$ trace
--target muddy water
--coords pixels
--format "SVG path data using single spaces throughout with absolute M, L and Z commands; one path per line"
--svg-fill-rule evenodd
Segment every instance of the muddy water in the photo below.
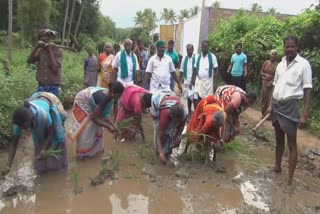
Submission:
M 32 168 L 33 147 L 28 136 L 20 145 L 12 172 L 1 182 L 0 191 L 3 192 L 15 185 L 21 184 L 28 188 L 9 199 L 0 198 L 0 213 L 16 214 L 21 213 L 45 213 L 50 214 L 65 213 L 69 214 L 104 213 L 112 213 L 116 214 L 131 213 L 229 213 L 319 213 L 320 179 L 314 176 L 313 171 L 305 170 L 305 165 L 299 165 L 297 170 L 294 187 L 290 189 L 286 188 L 286 165 L 284 165 L 284 173 L 277 175 L 270 173 L 267 167 L 273 164 L 273 148 L 272 143 L 258 142 L 245 132 L 238 138 L 244 145 L 241 151 L 228 151 L 218 154 L 218 161 L 217 165 L 226 169 L 225 173 L 218 173 L 211 167 L 202 162 L 183 161 L 173 164 L 161 165 L 152 150 L 152 124 L 149 117 L 145 116 L 143 122 L 147 139 L 147 144 L 122 142 L 118 143 L 113 142 L 109 133 L 105 132 L 105 153 L 112 151 L 118 151 L 120 155 L 120 169 L 115 180 L 107 180 L 104 184 L 94 187 L 90 186 L 90 179 L 97 175 L 99 171 L 101 157 L 89 160 L 75 161 L 74 145 L 68 142 L 68 151 L 69 167 L 68 171 L 49 173 L 38 177 L 34 175 Z M 74 182 L 71 174 L 75 172 L 79 173 L 80 178 L 78 186 L 82 187 L 82 193 L 76 195 L 73 191 Z M 0 170 L 4 165 L 8 154 L 0 153 Z M 320 166 L 314 162 L 317 171 Z M 243 128 L 249 128 L 249 124 Z

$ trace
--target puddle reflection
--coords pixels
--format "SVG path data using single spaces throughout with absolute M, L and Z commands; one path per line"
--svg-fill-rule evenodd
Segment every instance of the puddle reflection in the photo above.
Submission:
M 114 214 L 118 214 L 137 213 L 142 213 L 140 214 L 148 213 L 149 200 L 148 197 L 145 196 L 141 194 L 135 195 L 137 194 L 129 194 L 127 198 L 127 202 L 123 202 L 117 195 L 113 193 L 109 197 L 112 207 L 112 213 Z M 127 204 L 127 207 L 123 207 L 123 204 Z

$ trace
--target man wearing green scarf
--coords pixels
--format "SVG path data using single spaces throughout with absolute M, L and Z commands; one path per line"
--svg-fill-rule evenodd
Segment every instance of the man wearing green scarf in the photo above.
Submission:
M 165 50 L 165 42 L 163 41 L 158 41 L 156 44 L 157 50 L 157 54 L 152 56 L 149 60 L 147 66 L 145 76 L 145 81 L 144 83 L 145 87 L 149 86 L 149 88 L 148 88 L 151 93 L 155 93 L 163 90 L 167 90 L 170 91 L 170 79 L 171 75 L 173 78 L 177 83 L 177 84 L 181 94 L 182 92 L 182 88 L 180 82 L 177 77 L 175 68 L 170 56 L 164 54 Z
M 113 72 L 113 80 L 114 82 L 118 81 L 122 83 L 124 85 L 131 85 L 135 83 L 136 81 L 136 75 L 140 68 L 139 69 L 139 64 L 137 58 L 137 57 L 132 51 L 132 42 L 130 39 L 126 39 L 124 43 L 124 47 L 125 49 L 117 53 L 113 61 L 112 66 L 114 71 Z
M 215 55 L 208 51 L 209 47 L 209 44 L 207 40 L 203 40 L 201 44 L 201 52 L 196 58 L 196 59 L 192 76 L 191 84 L 195 86 L 195 91 L 198 95 L 198 101 L 210 95 L 214 94 L 215 90 L 217 86 L 216 81 L 217 80 L 218 66 L 217 59 Z
M 193 67 L 195 63 L 196 59 L 195 55 L 193 54 L 194 50 L 194 48 L 192 44 L 188 44 L 186 47 L 187 52 L 186 56 L 182 58 L 180 69 L 180 81 L 183 77 L 184 81 L 184 93 L 185 97 L 188 101 L 188 114 L 190 118 L 191 112 L 192 101 L 194 103 L 194 107 L 196 106 L 196 102 L 198 98 L 196 93 L 194 93 L 194 88 L 192 84 L 190 84 L 193 70 Z

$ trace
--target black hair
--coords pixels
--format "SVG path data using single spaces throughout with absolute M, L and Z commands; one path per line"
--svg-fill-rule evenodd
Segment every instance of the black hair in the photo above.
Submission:
M 257 96 L 255 92 L 251 91 L 249 92 L 247 92 L 245 96 L 248 98 L 253 100 L 254 101 L 258 100 L 257 99 Z
M 144 44 L 144 43 L 140 38 L 137 42 L 138 46 L 140 44 Z
M 122 94 L 124 90 L 124 87 L 122 83 L 118 81 L 117 82 L 111 83 L 110 82 L 109 87 L 111 92 L 114 93 Z
M 285 42 L 290 40 L 294 41 L 297 46 L 298 46 L 298 37 L 294 35 L 287 35 L 283 40 L 283 44 L 285 44 Z
M 209 41 L 208 40 L 204 40 L 200 43 L 203 44 L 205 43 L 209 45 Z
M 152 94 L 151 93 L 147 93 L 143 95 L 142 98 L 143 101 L 146 108 L 152 107 L 151 106 Z
M 242 43 L 238 43 L 235 45 L 235 49 L 239 48 L 238 47 L 242 48 Z
M 174 117 L 175 118 L 179 118 L 183 119 L 184 115 L 184 110 L 182 106 L 178 103 L 177 103 L 171 107 L 170 110 L 170 116 Z
M 152 44 L 149 46 L 149 50 L 151 47 L 156 48 L 156 45 Z
M 169 40 L 168 43 L 169 44 L 174 44 L 174 41 L 173 40 Z
M 120 50 L 120 45 L 117 43 L 116 42 L 113 46 L 113 48 L 119 48 Z
M 24 105 L 17 108 L 15 110 L 13 114 L 12 119 L 13 124 L 20 126 L 24 125 L 22 124 L 32 119 L 33 115 L 31 113 L 29 109 L 30 105 L 28 101 L 25 101 Z

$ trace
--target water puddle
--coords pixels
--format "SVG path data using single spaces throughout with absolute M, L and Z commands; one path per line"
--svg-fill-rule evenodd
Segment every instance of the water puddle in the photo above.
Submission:
M 251 209 L 267 213 L 275 206 L 278 213 L 284 213 L 282 207 L 276 203 L 272 203 L 273 192 L 266 189 L 273 186 L 277 189 L 280 185 L 275 183 L 273 179 L 265 178 L 265 174 L 256 172 L 260 167 L 260 163 L 272 163 L 271 154 L 267 153 L 265 147 L 258 148 L 254 147 L 252 151 L 237 155 L 241 152 L 231 152 L 219 153 L 217 157 L 217 164 L 221 164 L 227 170 L 220 174 L 204 163 L 190 161 L 180 162 L 178 157 L 184 150 L 184 144 L 174 151 L 171 165 L 161 165 L 153 150 L 153 131 L 151 119 L 147 114 L 143 120 L 146 136 L 146 144 L 121 142 L 116 144 L 109 133 L 105 132 L 105 151 L 119 151 L 119 169 L 115 180 L 108 179 L 105 183 L 94 187 L 90 185 L 90 179 L 96 176 L 100 169 L 100 156 L 94 159 L 82 161 L 75 161 L 75 144 L 68 144 L 68 150 L 69 170 L 65 172 L 52 172 L 36 178 L 32 168 L 33 157 L 30 153 L 26 156 L 19 147 L 12 172 L 0 184 L 1 193 L 15 185 L 22 185 L 35 191 L 33 195 L 20 193 L 11 199 L 7 200 L 0 196 L 0 213 L 20 214 L 18 213 L 51 214 L 64 213 L 68 214 L 107 213 L 121 214 L 126 213 L 152 214 L 173 213 L 193 214 L 212 213 L 234 214 L 244 210 L 244 203 L 248 205 L 243 213 Z M 291 206 L 298 206 L 294 202 L 299 201 L 304 204 L 304 195 L 308 201 L 312 196 L 312 206 L 316 206 L 320 193 L 315 192 L 311 193 L 304 189 L 296 192 L 292 200 L 287 203 Z M 79 194 L 74 194 L 73 190 L 74 184 L 72 177 L 72 172 L 80 173 L 78 185 L 84 190 Z M 300 176 L 302 180 L 314 189 L 319 187 L 312 177 L 307 181 Z M 0 163 L 5 163 L 8 155 L 0 156 Z M 284 193 L 276 193 L 280 196 L 287 197 Z M 260 183 L 262 179 L 266 184 Z M 312 210 L 307 212 L 313 214 Z M 261 154 L 267 154 L 262 157 Z
M 258 208 L 266 212 L 270 210 L 268 206 L 264 201 L 262 194 L 262 190 L 259 189 L 258 186 L 254 185 L 253 182 L 246 177 L 245 176 L 242 172 L 238 172 L 240 173 L 232 179 L 235 180 L 239 180 L 240 186 L 240 190 L 243 196 L 244 202 L 248 205 Z

